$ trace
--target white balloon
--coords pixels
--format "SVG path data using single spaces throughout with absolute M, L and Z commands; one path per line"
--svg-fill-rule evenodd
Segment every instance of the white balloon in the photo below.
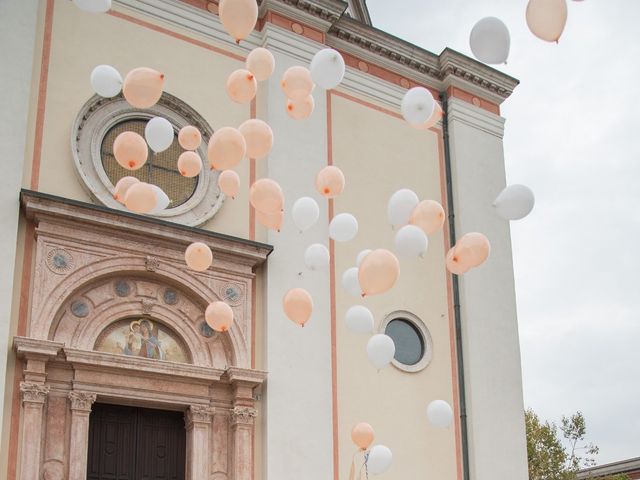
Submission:
M 419 198 L 412 190 L 406 189 L 402 189 L 395 192 L 390 198 L 388 202 L 387 211 L 389 221 L 394 228 L 408 224 L 412 212 L 419 203 Z
M 470 47 L 475 57 L 479 60 L 488 64 L 502 64 L 506 63 L 509 53 L 510 45 L 510 36 L 508 28 L 500 19 L 493 17 L 487 17 L 478 21 L 474 26 L 470 34 Z
M 345 63 L 343 58 L 339 52 L 333 49 L 328 48 L 319 51 L 315 54 L 311 62 L 310 67 L 311 76 L 315 84 L 324 89 L 329 90 L 334 88 L 342 82 L 345 72 Z
M 170 122 L 164 118 L 160 117 L 155 117 L 149 120 L 145 128 L 145 138 L 150 148 L 157 153 L 164 151 L 173 143 L 174 137 L 174 131 Z
M 430 423 L 435 426 L 443 428 L 449 427 L 452 423 L 453 419 L 453 412 L 450 406 L 446 401 L 440 400 L 434 400 L 427 406 L 427 416 Z
M 362 293 L 362 290 L 359 283 L 358 274 L 358 267 L 353 267 L 348 269 L 343 273 L 342 280 L 342 284 L 344 289 L 349 293 L 354 296 L 360 297 Z
M 381 474 L 388 470 L 391 465 L 393 456 L 391 450 L 387 447 L 383 445 L 375 445 L 370 449 L 367 459 L 367 472 L 376 475 Z
M 508 220 L 517 220 L 525 217 L 533 210 L 535 203 L 535 198 L 533 192 L 526 186 L 518 184 L 514 184 L 507 187 L 498 195 L 493 204 L 499 215 Z
M 355 305 L 348 309 L 345 315 L 345 322 L 347 327 L 352 331 L 356 333 L 372 333 L 374 326 L 374 317 L 371 311 L 366 307 L 359 305 Z
M 292 209 L 293 222 L 300 231 L 304 231 L 312 227 L 317 221 L 319 217 L 319 207 L 316 201 L 310 197 L 301 197 L 294 202 Z
M 356 259 L 356 266 L 359 267 L 362 262 L 367 255 L 373 251 L 370 249 L 366 249 L 359 252 Z
M 311 270 L 319 270 L 325 268 L 329 266 L 330 256 L 329 251 L 325 245 L 317 243 L 311 245 L 305 250 L 304 257 L 304 262 L 307 268 Z
M 431 116 L 435 107 L 435 101 L 430 91 L 423 87 L 414 87 L 406 92 L 402 100 L 401 107 L 401 111 L 404 118 L 409 124 L 417 125 L 425 123 Z
M 90 76 L 90 82 L 93 89 L 97 94 L 103 97 L 113 97 L 119 94 L 122 88 L 123 79 L 119 72 L 113 67 L 109 65 L 98 65 L 93 70 Z
M 395 354 L 395 345 L 392 338 L 385 334 L 376 334 L 370 338 L 367 344 L 367 354 L 370 362 L 375 368 L 379 370 L 389 365 Z
M 112 2 L 111 0 L 73 0 L 73 3 L 80 9 L 87 12 L 92 13 L 104 13 L 110 10 Z
M 168 207 L 170 203 L 170 200 L 167 194 L 159 187 L 153 184 L 152 186 L 156 192 L 156 196 L 157 200 L 156 205 L 148 214 L 156 214 L 162 211 Z
M 356 219 L 353 215 L 346 213 L 342 213 L 334 216 L 329 225 L 329 237 L 336 241 L 345 242 L 353 239 L 356 235 L 358 231 L 358 223 Z
M 427 251 L 428 245 L 428 239 L 424 231 L 420 227 L 413 225 L 406 225 L 396 232 L 394 241 L 395 245 L 395 249 L 400 255 L 411 258 L 420 257 Z

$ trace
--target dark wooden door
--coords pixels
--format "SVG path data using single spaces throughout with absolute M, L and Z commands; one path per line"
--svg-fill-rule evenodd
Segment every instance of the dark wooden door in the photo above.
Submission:
M 185 480 L 185 433 L 183 413 L 113 405 L 94 404 L 90 418 L 89 442 L 87 480 Z

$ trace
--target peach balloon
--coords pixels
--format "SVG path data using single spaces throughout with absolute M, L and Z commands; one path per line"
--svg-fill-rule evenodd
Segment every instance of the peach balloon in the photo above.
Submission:
M 293 100 L 302 100 L 309 96 L 314 88 L 314 84 L 310 72 L 307 68 L 300 66 L 294 66 L 286 70 L 283 75 L 281 82 L 281 87 L 287 97 Z
M 224 170 L 232 168 L 238 165 L 242 160 L 246 153 L 246 143 L 243 135 L 237 129 L 230 127 L 223 127 L 214 133 L 211 138 L 208 145 L 208 157 L 211 167 L 217 170 Z
M 313 310 L 313 301 L 311 296 L 305 289 L 299 288 L 293 288 L 286 293 L 283 299 L 283 309 L 288 318 L 303 327 L 310 318 Z
M 114 199 L 120 203 L 124 204 L 124 199 L 129 188 L 134 184 L 139 183 L 139 181 L 137 178 L 130 176 L 126 176 L 119 179 L 114 188 Z
M 381 294 L 391 289 L 395 284 L 399 276 L 400 268 L 398 260 L 393 253 L 385 249 L 377 249 L 368 254 L 363 260 L 358 270 L 358 278 L 362 291 L 362 296 Z
M 200 242 L 195 242 L 190 244 L 185 251 L 185 262 L 190 269 L 201 272 L 206 270 L 211 266 L 213 259 L 212 251 L 207 244 Z
M 258 16 L 258 8 L 256 0 L 222 0 L 219 5 L 218 13 L 220 20 L 228 34 L 238 43 L 242 40 L 249 36 L 255 27 Z
M 250 204 L 257 210 L 269 214 L 275 214 L 283 210 L 284 200 L 284 196 L 281 188 L 279 184 L 273 180 L 267 178 L 263 178 L 256 181 L 250 188 L 249 194 Z
M 431 235 L 443 227 L 445 220 L 445 213 L 443 207 L 438 202 L 431 200 L 424 200 L 417 205 L 412 212 L 409 219 L 410 224 L 420 227 L 427 235 Z
M 125 78 L 123 84 L 123 94 L 128 103 L 134 107 L 144 109 L 155 105 L 162 95 L 165 75 L 151 68 L 141 67 L 130 71 Z
M 373 428 L 368 423 L 362 422 L 354 426 L 351 433 L 352 442 L 362 450 L 366 450 L 372 443 L 374 439 L 375 435 Z
M 431 116 L 425 123 L 416 125 L 411 124 L 414 128 L 422 130 L 428 130 L 437 124 L 443 116 L 444 113 L 441 106 L 438 102 L 435 102 L 434 108 L 433 112 Z
M 196 150 L 200 145 L 202 141 L 202 137 L 200 131 L 196 127 L 192 126 L 184 126 L 179 132 L 178 137 L 178 141 L 181 146 L 186 150 Z
M 157 196 L 156 191 L 152 185 L 143 182 L 139 182 L 130 186 L 125 196 L 124 205 L 131 211 L 135 213 L 143 214 L 151 212 L 156 207 L 157 201 Z
M 310 94 L 302 100 L 297 100 L 287 99 L 287 112 L 290 117 L 296 120 L 305 120 L 313 113 L 315 106 L 314 96 Z
M 235 171 L 231 170 L 225 170 L 221 172 L 218 178 L 218 185 L 221 191 L 227 196 L 235 199 L 239 190 L 240 184 L 240 180 L 239 176 Z
M 453 261 L 472 267 L 476 267 L 482 264 L 488 257 L 490 253 L 490 243 L 486 236 L 481 233 L 475 232 L 465 234 L 456 243 L 453 259 Z
M 258 119 L 250 119 L 240 125 L 239 130 L 241 132 L 245 139 L 247 147 L 247 157 L 255 159 L 260 159 L 266 156 L 272 149 L 274 140 L 272 130 L 266 122 Z
M 315 185 L 318 192 L 326 198 L 334 198 L 340 194 L 343 190 L 345 185 L 345 178 L 343 173 L 338 167 L 332 166 L 326 166 L 316 175 Z
M 179 171 L 182 176 L 189 178 L 197 176 L 201 172 L 202 166 L 202 161 L 200 157 L 196 152 L 190 151 L 186 151 L 181 154 L 178 159 L 177 166 Z
M 526 10 L 526 21 L 530 30 L 534 35 L 543 40 L 557 43 L 565 27 L 568 14 L 566 0 L 529 0 Z
M 148 149 L 147 144 L 142 136 L 134 132 L 127 131 L 119 134 L 114 141 L 113 146 L 113 153 L 117 162 L 124 168 L 130 170 L 136 170 L 142 167 L 147 160 L 148 154 Z
M 467 272 L 471 267 L 462 263 L 459 258 L 455 258 L 455 246 L 450 248 L 446 256 L 445 262 L 447 270 L 452 273 L 457 275 L 461 275 Z
M 224 302 L 220 301 L 216 301 L 209 304 L 205 311 L 205 319 L 208 325 L 214 330 L 220 332 L 225 332 L 229 330 L 233 324 L 234 318 L 233 312 L 230 306 Z
M 243 103 L 248 103 L 256 96 L 257 88 L 257 82 L 254 76 L 250 71 L 244 69 L 240 69 L 231 73 L 228 78 L 226 84 L 226 90 L 230 98 L 235 102 L 245 104 Z
M 280 232 L 284 218 L 284 212 L 282 211 L 272 214 L 265 213 L 258 210 L 256 210 L 256 219 L 260 224 L 269 229 L 274 231 Z
M 275 60 L 270 51 L 265 48 L 259 47 L 250 52 L 246 60 L 246 69 L 253 73 L 257 81 L 263 81 L 269 78 L 272 74 L 275 68 Z

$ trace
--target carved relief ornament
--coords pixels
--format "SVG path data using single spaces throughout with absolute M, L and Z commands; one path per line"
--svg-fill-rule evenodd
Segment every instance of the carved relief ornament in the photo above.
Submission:
M 232 425 L 236 425 L 240 424 L 245 425 L 253 425 L 254 420 L 257 416 L 257 410 L 253 408 L 249 407 L 236 407 L 231 411 L 230 420 Z
M 49 387 L 45 385 L 31 382 L 26 382 L 24 381 L 20 383 L 20 390 L 22 394 L 23 402 L 38 403 L 44 404 L 46 400 L 47 396 L 49 392 Z
M 95 393 L 76 391 L 72 391 L 67 395 L 71 403 L 71 409 L 75 411 L 83 411 L 90 412 L 92 405 L 96 400 L 97 395 Z

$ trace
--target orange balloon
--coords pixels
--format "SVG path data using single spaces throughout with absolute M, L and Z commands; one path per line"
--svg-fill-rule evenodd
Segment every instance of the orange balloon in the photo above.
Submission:
M 476 267 L 482 264 L 488 257 L 490 253 L 490 243 L 486 236 L 481 233 L 475 232 L 465 234 L 456 243 L 453 259 L 453 261 L 472 267 Z
M 201 172 L 202 166 L 202 161 L 200 157 L 196 152 L 190 151 L 186 151 L 181 154 L 178 159 L 177 166 L 179 171 L 182 176 L 190 178 L 197 176 Z
M 249 197 L 251 205 L 258 211 L 268 214 L 277 214 L 283 210 L 284 200 L 284 196 L 281 188 L 279 184 L 273 180 L 267 178 L 263 178 L 256 181 L 250 188 Z
M 362 422 L 354 426 L 351 433 L 351 437 L 353 442 L 362 450 L 366 450 L 372 443 L 374 439 L 375 435 L 373 428 L 368 423 Z
M 313 310 L 313 301 L 311 296 L 305 289 L 299 288 L 293 288 L 286 293 L 283 299 L 283 309 L 288 318 L 303 327 L 310 318 Z
M 272 74 L 275 68 L 275 60 L 270 51 L 265 48 L 259 47 L 250 52 L 246 60 L 246 69 L 253 73 L 257 81 L 263 81 L 269 78 Z
M 529 0 L 526 10 L 526 18 L 527 24 L 530 30 L 534 35 L 543 40 L 557 43 L 565 27 L 568 14 L 566 0 Z
M 240 69 L 231 73 L 227 79 L 226 90 L 230 98 L 237 103 L 249 103 L 256 96 L 257 88 L 257 82 L 254 76 L 250 71 L 244 69 Z
M 148 213 L 156 207 L 157 201 L 157 196 L 155 188 L 150 184 L 142 182 L 138 182 L 130 186 L 125 196 L 124 204 L 131 212 L 142 214 Z
M 139 181 L 137 178 L 130 176 L 125 176 L 120 179 L 116 184 L 114 190 L 114 199 L 120 203 L 124 204 L 124 199 L 129 188 L 134 184 L 139 183 Z
M 289 99 L 300 101 L 303 100 L 310 95 L 314 87 L 314 84 L 310 72 L 307 68 L 300 66 L 294 66 L 286 70 L 283 75 L 281 82 L 281 88 Z
M 431 116 L 425 123 L 416 125 L 415 124 L 411 124 L 414 128 L 422 130 L 428 130 L 437 124 L 443 116 L 444 113 L 441 106 L 438 102 L 435 102 L 434 110 Z
M 211 167 L 217 170 L 224 170 L 232 168 L 238 165 L 242 160 L 246 153 L 246 143 L 244 138 L 240 131 L 231 127 L 223 127 L 214 133 L 210 139 L 208 146 L 208 157 Z
M 212 252 L 210 248 L 207 244 L 200 242 L 195 242 L 190 244 L 185 251 L 185 262 L 190 269 L 201 272 L 206 270 L 211 266 L 213 258 Z
M 134 107 L 143 109 L 153 107 L 161 97 L 163 92 L 164 74 L 150 68 L 142 67 L 130 71 L 125 77 L 122 90 L 124 96 L 128 103 Z
M 235 171 L 231 170 L 225 170 L 221 172 L 218 178 L 218 185 L 220 189 L 225 195 L 234 199 L 239 191 L 240 183 L 240 179 L 238 175 Z
M 265 213 L 258 210 L 256 210 L 256 220 L 262 225 L 270 230 L 274 230 L 280 233 L 284 217 L 284 212 L 282 211 L 272 214 Z
M 274 140 L 272 130 L 266 122 L 258 119 L 250 119 L 240 125 L 239 130 L 241 132 L 245 139 L 247 147 L 247 157 L 255 159 L 260 159 L 266 156 L 272 149 Z
M 297 100 L 287 99 L 287 112 L 290 117 L 296 120 L 303 120 L 308 118 L 312 114 L 315 107 L 315 103 L 313 95 L 309 95 L 301 100 Z
M 113 153 L 117 162 L 124 168 L 130 170 L 136 170 L 142 167 L 147 160 L 148 154 L 148 148 L 146 142 L 142 136 L 134 132 L 127 131 L 119 134 L 114 141 L 113 146 Z
M 343 173 L 338 167 L 332 166 L 326 166 L 316 175 L 315 185 L 318 192 L 326 198 L 334 198 L 340 194 L 343 190 L 345 185 L 345 178 Z
M 228 331 L 232 325 L 234 320 L 233 312 L 230 306 L 224 302 L 220 301 L 216 301 L 209 304 L 205 311 L 205 320 L 210 327 L 216 331 L 223 332 Z
M 256 0 L 222 0 L 219 4 L 219 8 L 218 12 L 220 20 L 228 34 L 238 43 L 251 34 L 256 24 L 258 16 L 258 8 Z
M 446 256 L 445 263 L 448 270 L 452 273 L 457 275 L 461 275 L 467 272 L 471 267 L 462 263 L 459 258 L 455 258 L 455 246 L 450 248 Z
M 431 200 L 424 200 L 417 205 L 413 210 L 410 216 L 409 223 L 420 227 L 427 235 L 431 235 L 443 227 L 445 219 L 445 213 L 443 207 L 438 202 Z
M 364 296 L 384 293 L 394 286 L 399 276 L 400 270 L 399 262 L 393 253 L 384 249 L 375 249 L 363 259 L 358 271 L 358 279 Z
M 201 133 L 196 127 L 192 126 L 185 126 L 179 131 L 178 138 L 179 144 L 186 150 L 196 150 L 200 146 L 202 139 Z

